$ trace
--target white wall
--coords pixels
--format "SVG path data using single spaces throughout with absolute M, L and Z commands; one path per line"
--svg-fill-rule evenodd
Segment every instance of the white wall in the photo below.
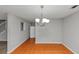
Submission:
M 53 43 L 51 42 L 56 43 L 60 43 L 61 42 L 63 37 L 63 32 L 62 34 L 63 31 L 62 30 L 63 20 L 57 19 L 59 20 L 51 20 L 50 23 L 49 23 L 45 25 L 47 26 L 41 27 L 36 24 L 36 34 L 35 32 L 36 39 L 36 43 Z
M 6 18 L 7 14 L 6 13 L 4 14 L 0 12 L 0 20 L 8 20 Z
M 29 23 L 20 18 L 10 14 L 7 16 L 8 24 L 8 30 L 7 28 L 8 32 L 7 30 L 8 34 L 7 32 L 8 38 L 7 36 L 8 42 L 8 52 L 14 49 L 19 45 L 29 38 L 30 37 L 29 33 L 30 31 L 29 30 L 30 28 Z M 25 29 L 24 31 L 21 31 L 20 26 L 21 24 L 19 23 L 24 22 L 25 26 L 24 25 Z
M 66 45 L 75 52 L 78 53 L 79 53 L 79 12 L 65 19 L 64 20 L 64 27 L 63 25 L 64 29 L 64 40 L 63 40 L 65 45 Z

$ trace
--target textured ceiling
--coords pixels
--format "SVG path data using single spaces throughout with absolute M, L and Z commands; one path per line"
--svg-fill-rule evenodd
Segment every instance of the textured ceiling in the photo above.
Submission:
M 6 14 L 6 13 L 10 13 L 23 18 L 29 21 L 34 21 L 35 18 L 40 18 L 41 10 L 40 5 L 0 5 L 0 16 L 2 16 Z M 44 7 L 43 11 L 44 17 L 46 17 L 52 20 L 53 19 L 58 19 L 63 18 L 72 14 L 79 11 L 79 7 L 75 8 L 76 9 L 71 9 L 72 5 L 44 5 Z

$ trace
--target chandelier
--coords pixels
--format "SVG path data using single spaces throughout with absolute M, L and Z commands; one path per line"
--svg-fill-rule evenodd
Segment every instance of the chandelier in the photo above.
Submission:
M 49 24 L 50 20 L 43 16 L 43 12 L 44 6 L 42 5 L 40 6 L 41 10 L 41 18 L 36 18 L 35 21 L 39 26 L 45 26 L 48 22 Z

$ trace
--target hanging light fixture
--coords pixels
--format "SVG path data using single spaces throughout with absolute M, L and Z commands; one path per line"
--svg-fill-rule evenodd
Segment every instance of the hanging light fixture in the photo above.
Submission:
M 50 22 L 50 20 L 44 17 L 43 14 L 43 10 L 44 6 L 42 5 L 40 6 L 41 10 L 41 18 L 36 18 L 35 21 L 38 25 L 43 26 L 46 24 Z

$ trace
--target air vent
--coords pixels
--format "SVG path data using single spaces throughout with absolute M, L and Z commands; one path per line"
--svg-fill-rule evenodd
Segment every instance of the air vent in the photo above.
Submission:
M 72 8 L 73 9 L 79 6 L 79 5 L 76 5 L 72 6 Z

